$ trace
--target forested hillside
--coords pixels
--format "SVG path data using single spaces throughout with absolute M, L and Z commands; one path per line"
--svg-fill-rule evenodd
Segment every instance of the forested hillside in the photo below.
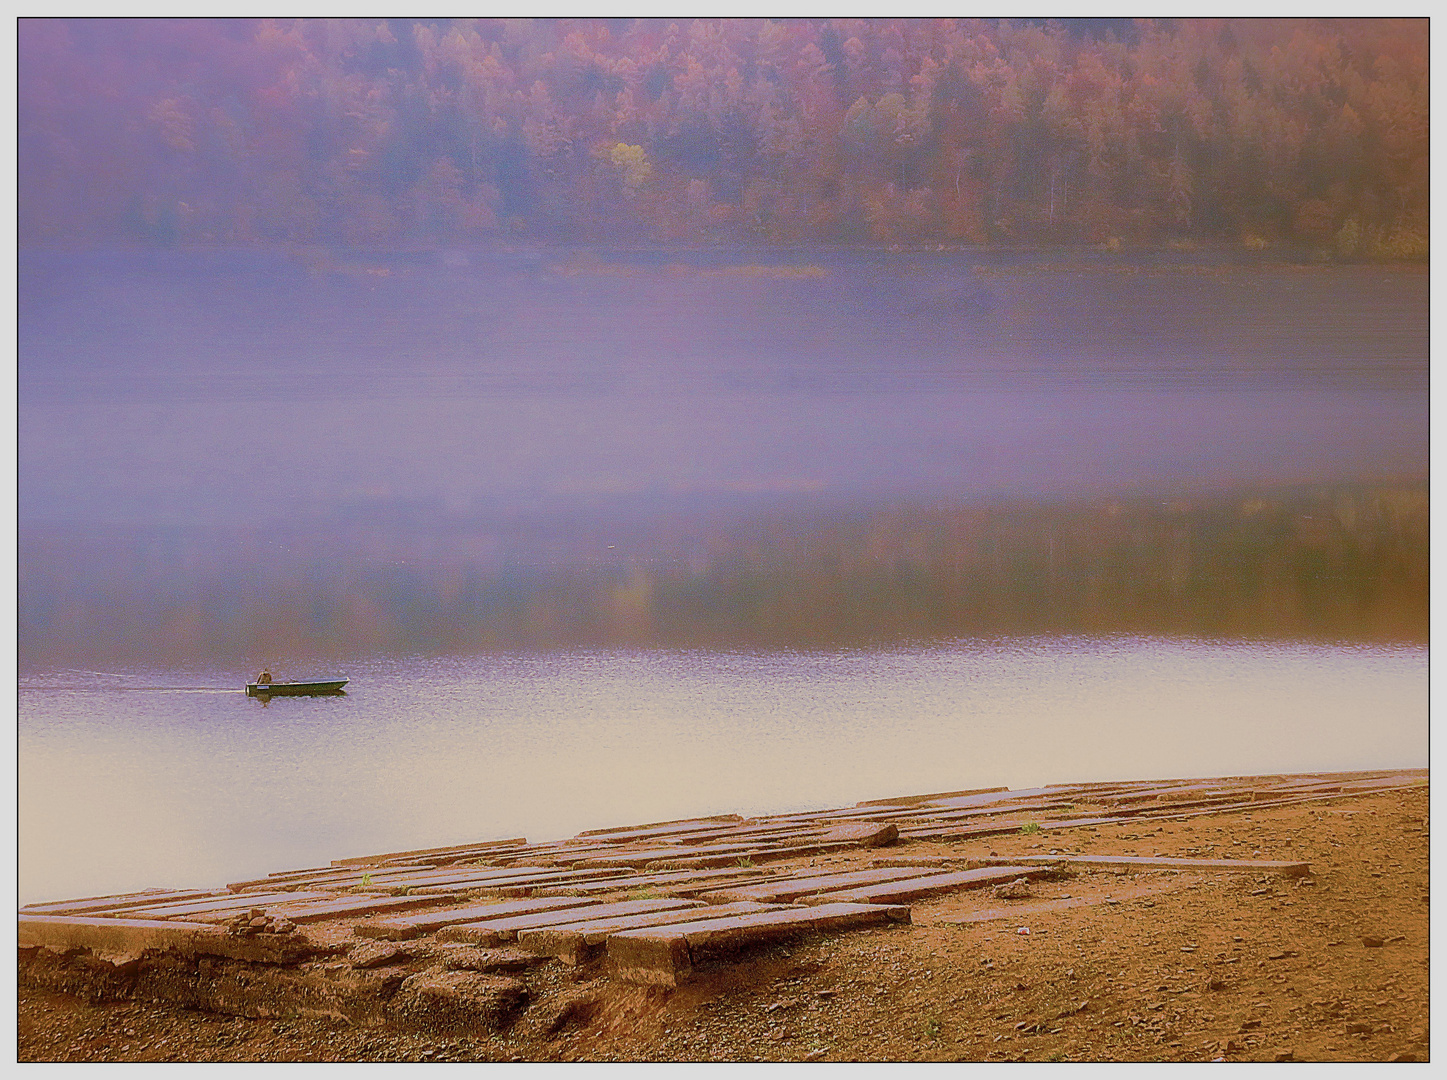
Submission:
M 314 243 L 383 246 L 550 241 L 590 243 L 1178 244 L 1284 245 L 1336 258 L 1426 258 L 1428 203 L 1428 40 L 1426 20 L 1073 20 L 1061 23 L 984 20 L 25 20 L 19 24 L 19 169 L 21 242 Z

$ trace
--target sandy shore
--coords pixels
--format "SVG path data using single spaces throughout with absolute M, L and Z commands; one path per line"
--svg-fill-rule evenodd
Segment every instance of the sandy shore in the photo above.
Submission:
M 846 872 L 895 863 L 961 865 L 964 860 L 1060 854 L 1307 861 L 1309 875 L 1082 867 L 1029 885 L 1027 897 L 1007 898 L 984 889 L 913 901 L 911 922 L 771 944 L 710 968 L 677 989 L 633 985 L 609 976 L 605 963 L 531 966 L 524 978 L 532 1004 L 513 1023 L 491 1032 L 409 1030 L 309 1011 L 270 1017 L 232 1015 L 135 998 L 97 1000 L 83 979 L 59 980 L 38 953 L 22 951 L 19 994 L 19 1056 L 22 1061 L 290 1061 L 294 1060 L 1029 1061 L 1427 1061 L 1428 1052 L 1428 788 L 1423 786 L 1160 820 L 1144 818 L 1068 829 L 902 843 L 811 856 L 798 862 L 823 872 Z

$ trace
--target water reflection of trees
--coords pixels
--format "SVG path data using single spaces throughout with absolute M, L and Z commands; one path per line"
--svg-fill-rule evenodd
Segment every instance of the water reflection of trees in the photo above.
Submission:
M 291 652 L 316 655 L 589 646 L 799 647 L 928 640 L 970 635 L 1142 633 L 1250 637 L 1425 641 L 1427 629 L 1427 497 L 1425 489 L 1345 486 L 1170 501 L 1071 502 L 1048 506 L 948 504 L 678 511 L 626 516 L 570 513 L 503 523 L 453 520 L 378 527 L 377 522 L 337 522 L 302 532 L 235 533 L 22 531 L 20 564 L 20 655 L 28 663 L 107 658 L 220 658 Z

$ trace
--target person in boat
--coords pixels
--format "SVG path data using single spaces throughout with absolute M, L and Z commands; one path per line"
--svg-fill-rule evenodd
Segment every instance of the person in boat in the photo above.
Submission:
M 269 668 L 264 668 L 257 678 L 257 685 L 268 685 L 272 683 L 272 677 Z

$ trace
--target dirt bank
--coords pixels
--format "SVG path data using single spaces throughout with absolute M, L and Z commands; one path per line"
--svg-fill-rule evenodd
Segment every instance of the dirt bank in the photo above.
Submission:
M 846 870 L 901 859 L 961 859 L 1058 853 L 1305 860 L 1312 870 L 1306 878 L 1262 873 L 1087 870 L 1032 883 L 1025 898 L 1009 899 L 984 890 L 913 901 L 911 922 L 760 947 L 730 963 L 701 968 L 694 980 L 674 990 L 632 985 L 608 977 L 605 959 L 575 967 L 553 962 L 530 967 L 523 977 L 531 1004 L 512 1025 L 488 1034 L 417 1032 L 306 1008 L 279 1017 L 253 1018 L 125 999 L 94 1004 L 54 989 L 22 955 L 19 995 L 19 1058 L 23 1061 L 199 1061 L 648 1060 L 679 1061 L 1145 1060 L 1358 1061 L 1428 1060 L 1428 791 L 1423 787 L 1169 820 L 1148 820 L 826 854 L 810 861 L 828 870 Z

